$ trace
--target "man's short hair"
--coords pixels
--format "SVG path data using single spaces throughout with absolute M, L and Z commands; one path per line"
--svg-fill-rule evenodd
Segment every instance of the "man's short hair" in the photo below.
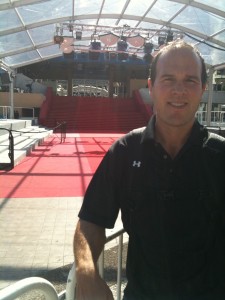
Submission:
M 154 58 L 151 65 L 150 70 L 150 76 L 152 84 L 153 86 L 156 78 L 156 73 L 157 63 L 161 55 L 169 50 L 174 49 L 187 48 L 192 50 L 200 59 L 201 64 L 202 68 L 201 73 L 201 77 L 202 85 L 205 85 L 207 82 L 207 75 L 205 62 L 203 58 L 197 48 L 196 48 L 190 44 L 187 43 L 182 40 L 178 40 L 180 41 L 174 41 L 168 44 L 160 50 Z

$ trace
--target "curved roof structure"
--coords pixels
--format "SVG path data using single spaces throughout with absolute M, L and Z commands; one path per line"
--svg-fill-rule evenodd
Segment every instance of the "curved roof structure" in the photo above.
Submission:
M 116 42 L 125 36 L 129 46 L 127 51 L 142 57 L 144 53 L 144 43 L 149 40 L 154 46 L 155 51 L 159 46 L 159 38 L 181 38 L 196 45 L 207 63 L 215 69 L 225 68 L 225 0 L 148 0 L 65 0 L 0 0 L 0 59 L 2 67 L 13 69 L 52 58 L 62 56 L 63 52 L 70 51 L 71 47 L 75 51 L 87 51 L 93 38 L 100 38 L 102 46 L 101 51 L 116 50 Z M 69 44 L 62 48 L 63 41 L 68 42 L 65 38 L 69 38 Z M 60 36 L 64 38 L 59 41 Z

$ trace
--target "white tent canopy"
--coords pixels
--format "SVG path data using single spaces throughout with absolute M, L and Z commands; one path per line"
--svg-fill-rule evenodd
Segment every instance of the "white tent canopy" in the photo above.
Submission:
M 184 0 L 114 0 L 65 0 L 0 0 L 0 63 L 3 68 L 12 70 L 16 68 L 52 58 L 62 56 L 62 51 L 58 44 L 53 43 L 55 34 L 72 37 L 79 31 L 83 32 L 81 40 L 74 38 L 73 46 L 75 50 L 87 49 L 93 35 L 113 34 L 130 36 L 137 35 L 150 40 L 156 47 L 159 36 L 164 35 L 169 31 L 173 32 L 174 37 L 181 37 L 186 41 L 193 43 L 199 49 L 208 65 L 215 69 L 225 68 L 225 0 L 200 0 L 196 1 Z M 143 55 L 143 47 L 134 45 L 127 50 L 138 55 Z

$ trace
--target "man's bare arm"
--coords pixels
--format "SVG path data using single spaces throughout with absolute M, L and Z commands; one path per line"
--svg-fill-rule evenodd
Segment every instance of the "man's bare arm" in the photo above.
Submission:
M 90 223 L 86 221 L 80 220 L 77 225 L 74 238 L 74 252 L 76 264 L 76 279 L 77 283 L 76 290 L 76 300 L 113 300 L 112 294 L 109 288 L 105 282 L 100 278 L 99 273 L 97 267 L 97 261 L 103 249 L 105 242 L 105 229 L 94 224 Z

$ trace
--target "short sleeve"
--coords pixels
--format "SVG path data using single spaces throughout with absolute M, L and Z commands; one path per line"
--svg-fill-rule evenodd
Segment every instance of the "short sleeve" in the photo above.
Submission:
M 114 143 L 104 157 L 96 171 L 86 191 L 81 209 L 78 215 L 80 219 L 85 220 L 105 228 L 113 228 L 119 212 L 120 207 L 118 199 L 119 187 L 119 182 L 121 181 L 124 157 L 126 148 L 122 139 Z

